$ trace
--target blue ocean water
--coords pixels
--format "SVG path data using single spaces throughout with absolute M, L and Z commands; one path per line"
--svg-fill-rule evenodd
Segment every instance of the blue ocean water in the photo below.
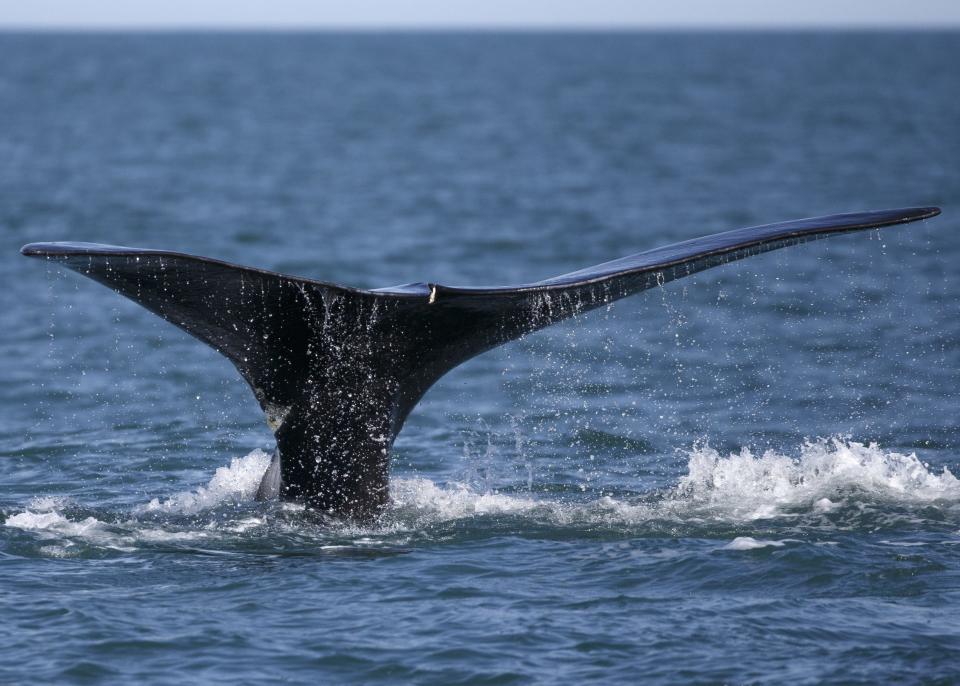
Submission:
M 960 33 L 437 34 L 0 34 L 0 458 L 0 682 L 289 683 L 954 683 L 960 680 L 960 435 L 957 420 L 960 373 Z M 84 278 L 18 256 L 30 241 L 78 240 L 177 250 L 365 288 L 423 280 L 453 285 L 508 284 L 544 278 L 656 246 L 731 228 L 835 212 L 939 204 L 944 216 L 920 224 L 832 239 L 746 260 L 677 281 L 475 358 L 441 380 L 415 409 L 395 448 L 390 509 L 374 526 L 333 525 L 295 507 L 252 501 L 274 443 L 252 394 L 226 359 L 147 312 Z

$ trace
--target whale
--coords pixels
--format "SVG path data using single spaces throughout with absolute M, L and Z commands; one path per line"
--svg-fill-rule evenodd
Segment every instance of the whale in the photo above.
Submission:
M 99 282 L 201 340 L 228 358 L 251 388 L 277 441 L 275 451 L 258 489 L 257 498 L 293 501 L 336 518 L 363 521 L 375 519 L 389 503 L 390 451 L 409 414 L 432 385 L 446 373 L 474 356 L 550 325 L 688 275 L 767 252 L 841 234 L 906 224 L 939 215 L 937 207 L 917 207 L 838 214 L 737 229 L 663 246 L 543 280 L 513 286 L 461 287 L 425 282 L 368 290 L 288 275 L 179 252 L 74 242 L 31 243 L 21 248 L 22 255 L 48 260 Z

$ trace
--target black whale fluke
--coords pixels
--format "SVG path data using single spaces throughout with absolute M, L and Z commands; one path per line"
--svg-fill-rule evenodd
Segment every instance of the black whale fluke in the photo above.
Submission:
M 734 260 L 836 234 L 905 223 L 938 215 L 940 210 L 930 207 L 843 214 L 734 230 L 658 248 L 539 282 L 507 287 L 462 288 L 423 283 L 376 290 L 361 290 L 170 251 L 129 248 L 86 243 L 32 243 L 21 249 L 24 255 L 50 259 L 104 284 L 202 340 L 229 358 L 252 388 L 275 435 L 278 451 L 259 493 L 298 501 L 334 515 L 360 519 L 374 517 L 388 501 L 389 451 L 409 412 L 432 384 L 450 369 L 478 354 L 530 332 L 629 295 Z

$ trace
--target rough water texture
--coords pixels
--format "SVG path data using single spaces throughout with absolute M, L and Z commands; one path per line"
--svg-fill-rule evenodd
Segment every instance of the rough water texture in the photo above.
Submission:
M 960 436 L 956 427 L 960 361 L 959 128 L 958 34 L 793 34 L 789 35 L 0 35 L 0 361 L 0 625 L 2 682 L 578 683 L 583 682 L 950 683 L 960 680 Z M 273 446 L 262 412 L 230 364 L 198 342 L 97 285 L 16 255 L 24 242 L 64 239 L 175 249 L 366 288 L 413 282 L 477 285 L 537 280 L 662 244 L 735 227 L 840 211 L 940 204 L 944 216 L 917 226 L 815 242 L 682 279 L 472 360 L 430 390 L 396 443 L 389 507 L 374 527 L 339 523 L 294 505 L 252 501 Z

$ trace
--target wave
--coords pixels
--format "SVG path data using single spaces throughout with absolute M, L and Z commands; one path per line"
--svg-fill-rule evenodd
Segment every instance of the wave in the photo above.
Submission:
M 555 527 L 640 527 L 666 523 L 666 532 L 708 535 L 706 527 L 734 527 L 806 516 L 814 524 L 835 516 L 834 528 L 847 528 L 841 513 L 853 510 L 860 525 L 864 508 L 931 506 L 954 513 L 960 505 L 960 481 L 945 467 L 938 474 L 914 455 L 885 450 L 876 445 L 835 438 L 804 443 L 795 458 L 770 450 L 756 456 L 748 447 L 724 456 L 705 443 L 687 450 L 687 472 L 671 489 L 624 498 L 588 492 L 575 502 L 531 493 L 480 492 L 463 483 L 438 484 L 427 478 L 395 478 L 391 486 L 391 504 L 376 526 L 359 528 L 325 522 L 319 534 L 314 520 L 296 519 L 303 507 L 287 504 L 252 504 L 260 480 L 270 461 L 270 454 L 258 449 L 218 469 L 204 487 L 147 502 L 115 524 L 77 511 L 69 500 L 51 498 L 33 499 L 22 512 L 7 516 L 4 526 L 34 533 L 40 540 L 56 543 L 45 552 L 55 555 L 68 553 L 72 542 L 127 551 L 143 544 L 223 540 L 272 527 L 274 532 L 311 531 L 321 537 L 337 535 L 369 542 L 369 536 L 388 536 L 466 519 L 516 517 Z M 775 541 L 739 535 L 727 544 L 727 549 L 742 550 L 780 545 Z M 218 508 L 227 510 L 227 516 L 203 515 Z

